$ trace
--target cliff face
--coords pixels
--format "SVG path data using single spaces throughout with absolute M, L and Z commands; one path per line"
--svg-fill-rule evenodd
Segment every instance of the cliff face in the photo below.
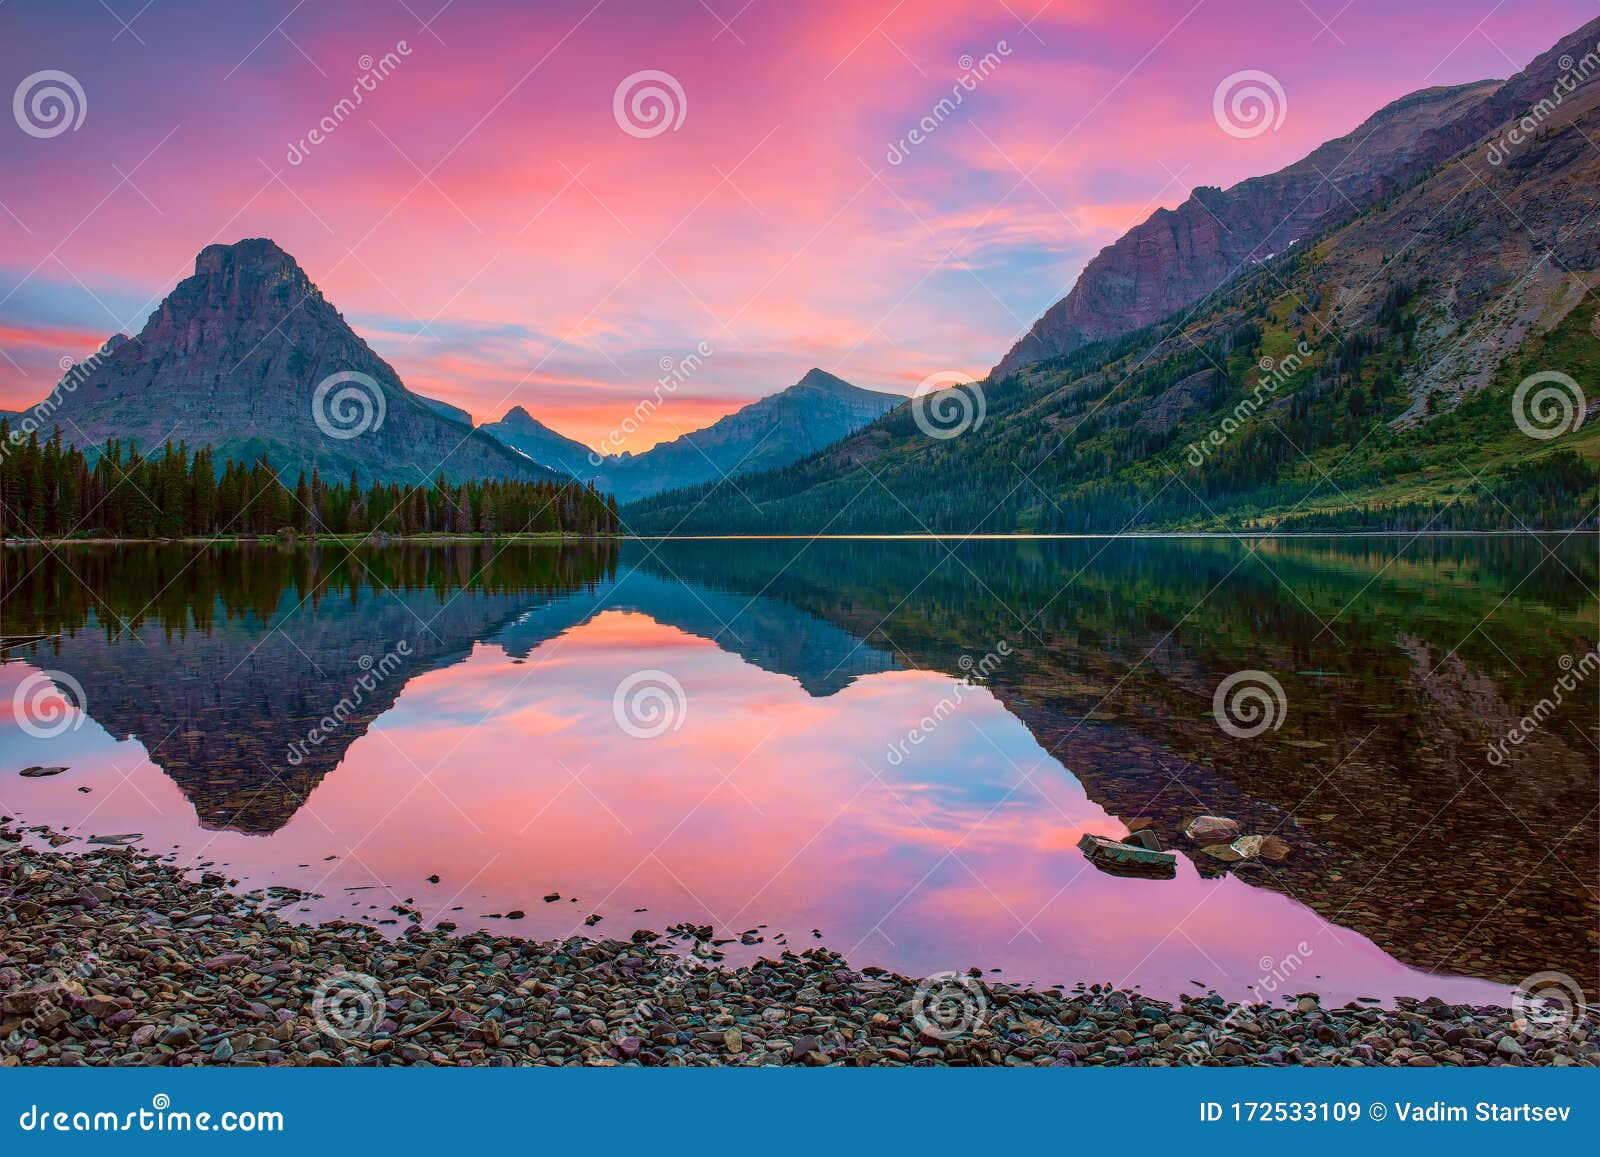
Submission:
M 1066 297 L 1049 309 L 993 369 L 995 378 L 1012 374 L 1042 360 L 1067 354 L 1087 344 L 1137 330 L 1198 302 L 1249 265 L 1289 248 L 1295 241 L 1340 223 L 1405 187 L 1542 102 L 1564 103 L 1563 79 L 1580 80 L 1574 67 L 1600 49 L 1600 20 L 1592 21 L 1568 35 L 1510 79 L 1420 90 L 1387 105 L 1350 134 L 1323 145 L 1302 160 L 1275 173 L 1243 181 L 1229 189 L 1199 188 L 1176 210 L 1161 209 L 1092 259 Z
M 1461 86 L 1421 90 L 1386 106 L 1351 133 L 1323 145 L 1300 161 L 1273 174 L 1246 180 L 1228 190 L 1200 187 L 1176 210 L 1160 209 L 1090 261 L 1069 294 L 1044 314 L 993 370 L 994 377 L 1010 375 L 1037 362 L 1069 353 L 1087 344 L 1139 329 L 1194 304 L 1243 269 L 1368 206 L 1431 169 L 1479 134 L 1471 126 L 1498 123 L 1486 106 L 1504 86 L 1495 80 Z
M 436 471 L 452 479 L 552 477 L 452 415 L 452 409 L 408 391 L 392 368 L 355 333 L 290 255 L 268 239 L 209 246 L 198 255 L 194 275 L 176 285 L 135 339 L 113 338 L 104 354 L 69 374 L 59 410 L 51 417 L 67 440 L 89 447 L 116 437 L 152 451 L 169 439 L 214 446 L 219 459 L 266 457 L 289 472 L 317 467 L 327 476 L 343 476 L 353 469 L 364 479 L 414 484 Z M 337 385 L 321 399 L 321 418 L 342 434 L 355 425 L 367 427 L 353 437 L 333 437 L 317 422 L 318 385 L 334 374 L 364 374 L 377 388 L 346 382 L 364 394 L 364 405 L 340 400 Z

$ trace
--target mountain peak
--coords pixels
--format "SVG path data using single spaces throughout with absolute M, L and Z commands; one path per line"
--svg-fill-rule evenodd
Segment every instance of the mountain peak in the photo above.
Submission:
M 811 367 L 795 385 L 799 387 L 805 387 L 833 391 L 850 391 L 858 388 L 840 378 L 817 367 Z
M 293 257 L 269 238 L 247 238 L 231 244 L 212 244 L 203 248 L 197 256 L 195 264 L 195 275 L 205 277 L 225 276 L 231 271 L 250 271 L 262 274 L 287 271 L 309 280 Z
M 473 432 L 465 410 L 410 392 L 390 365 L 358 336 L 290 254 L 268 238 L 205 246 L 195 259 L 195 274 L 178 283 L 148 318 L 136 341 L 114 337 L 58 408 L 70 439 L 90 447 L 114 438 L 149 449 L 175 439 L 213 447 L 219 460 L 266 458 L 291 475 L 316 468 L 331 477 L 354 471 L 363 479 L 415 483 L 418 477 L 438 473 L 452 480 L 550 477 L 491 438 Z M 352 382 L 368 401 L 361 428 L 347 433 L 319 399 L 321 384 L 336 379 Z
M 733 475 L 751 474 L 784 467 L 852 434 L 902 402 L 904 398 L 858 387 L 815 366 L 793 385 L 762 397 L 702 429 L 690 432 L 631 457 L 624 454 L 608 459 L 598 475 L 602 488 L 612 491 L 620 503 Z
M 537 463 L 582 478 L 592 472 L 590 447 L 564 436 L 532 417 L 526 408 L 520 404 L 514 406 L 497 422 L 486 424 L 479 429 L 495 440 Z

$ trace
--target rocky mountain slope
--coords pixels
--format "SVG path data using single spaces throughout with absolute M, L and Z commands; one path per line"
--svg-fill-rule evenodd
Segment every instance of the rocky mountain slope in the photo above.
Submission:
M 986 383 L 962 390 L 983 416 L 948 438 L 930 438 L 903 409 L 804 463 L 739 484 L 750 500 L 701 488 L 640 503 L 624 515 L 635 529 L 763 531 L 1063 531 L 1263 525 L 1361 528 L 1564 527 L 1594 522 L 1600 422 L 1578 420 L 1600 393 L 1600 110 L 1600 22 L 1594 20 L 1503 84 L 1418 94 L 1387 109 L 1458 107 L 1455 117 L 1432 128 L 1438 147 L 1374 133 L 1361 152 L 1395 146 L 1399 159 L 1367 158 L 1357 167 L 1384 177 L 1371 204 L 1300 236 L 1285 252 L 1250 263 L 1199 301 L 1131 332 L 1090 341 L 1029 365 L 1016 351 Z M 1401 187 L 1398 178 L 1446 143 L 1447 158 Z M 1525 378 L 1560 373 L 1521 390 Z
M 1319 228 L 1319 221 L 1347 216 L 1351 206 L 1363 207 L 1443 160 L 1458 148 L 1439 130 L 1469 113 L 1500 87 L 1497 81 L 1419 91 L 1389 104 L 1347 135 L 1324 144 L 1297 163 L 1273 174 L 1247 179 L 1227 190 L 1199 186 L 1175 211 L 1162 208 L 1093 258 L 1066 297 L 1046 312 L 995 368 L 999 378 L 1032 364 L 1150 324 L 1197 301 L 1255 261 L 1285 250 Z
M 1323 145 L 1301 160 L 1275 173 L 1246 180 L 1229 189 L 1197 188 L 1177 210 L 1160 209 L 1091 261 L 1066 297 L 1051 308 L 994 368 L 999 378 L 1048 358 L 1065 355 L 1087 344 L 1139 329 L 1195 303 L 1245 269 L 1391 195 L 1493 132 L 1498 126 L 1555 97 L 1557 86 L 1567 74 L 1575 81 L 1583 75 L 1582 61 L 1597 49 L 1594 22 L 1567 37 L 1511 79 L 1421 90 L 1389 104 L 1348 135 Z
M 353 470 L 364 480 L 416 484 L 440 473 L 453 481 L 493 478 L 548 478 L 554 476 L 461 420 L 459 410 L 408 391 L 394 370 L 355 333 L 290 255 L 266 238 L 204 248 L 196 260 L 195 274 L 176 285 L 135 339 L 112 340 L 104 357 L 71 373 L 49 424 L 59 424 L 64 439 L 89 449 L 116 438 L 153 452 L 168 440 L 213 446 L 218 460 L 266 458 L 291 474 L 318 468 L 326 477 L 341 478 Z

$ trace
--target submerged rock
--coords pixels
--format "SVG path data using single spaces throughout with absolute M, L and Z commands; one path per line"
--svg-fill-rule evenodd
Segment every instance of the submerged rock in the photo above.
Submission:
M 1186 835 L 1191 839 L 1203 845 L 1232 842 L 1240 833 L 1240 827 L 1237 821 L 1229 818 L 1207 815 L 1202 815 L 1190 821 L 1184 829 Z

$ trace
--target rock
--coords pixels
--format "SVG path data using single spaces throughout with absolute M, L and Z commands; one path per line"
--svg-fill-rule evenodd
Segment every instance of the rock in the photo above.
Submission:
M 91 995 L 81 998 L 78 1002 L 78 1007 L 87 1014 L 96 1018 L 104 1018 L 113 1016 L 123 1011 L 119 1002 L 112 998 L 98 995 Z
M 159 1043 L 175 1048 L 182 1048 L 194 1044 L 197 1039 L 197 1032 L 195 1027 L 189 1024 L 179 1023 L 173 1025 L 160 1034 L 158 1038 Z
M 35 1014 L 39 1009 L 62 1005 L 75 991 L 62 984 L 50 983 L 7 994 L 0 1002 L 0 1011 L 6 1015 L 25 1016 Z
M 1267 835 L 1263 840 L 1258 853 L 1260 858 L 1269 862 L 1278 863 L 1284 861 L 1292 850 L 1291 845 L 1286 841 L 1274 835 Z
M 1184 832 L 1191 839 L 1203 845 L 1208 845 L 1231 842 L 1241 833 L 1237 821 L 1229 818 L 1207 815 L 1202 815 L 1190 821 L 1185 827 Z
M 1147 827 L 1132 831 L 1122 842 L 1157 852 L 1164 850 L 1157 832 Z
M 513 909 L 505 914 L 505 918 L 511 920 L 520 920 L 525 918 L 526 914 L 523 910 L 517 909 Z
M 1496 1044 L 1496 1051 L 1505 1056 L 1523 1057 L 1527 1055 L 1524 1047 L 1513 1037 L 1509 1035 L 1503 1035 Z
M 61 766 L 31 766 L 20 771 L 19 775 L 24 778 L 43 778 L 58 775 L 67 771 L 69 767 Z
M 562 898 L 559 893 L 552 892 L 543 897 L 544 902 L 549 903 L 557 902 Z

